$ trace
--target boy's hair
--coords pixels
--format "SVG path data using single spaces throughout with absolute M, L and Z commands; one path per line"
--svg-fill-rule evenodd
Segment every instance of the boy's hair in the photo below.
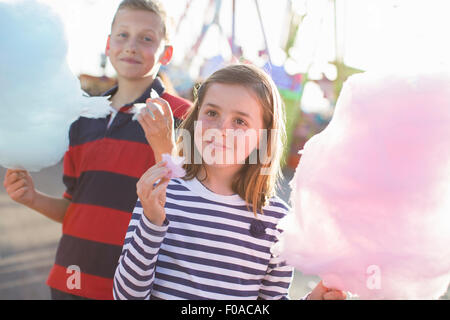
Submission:
M 122 9 L 126 9 L 147 11 L 152 12 L 156 14 L 161 18 L 162 24 L 163 39 L 169 42 L 170 38 L 170 20 L 164 7 L 160 1 L 156 0 L 123 0 L 119 5 L 117 10 L 113 19 L 112 25 L 114 25 L 115 20 L 117 15 L 117 12 Z
M 214 83 L 243 86 L 254 93 L 263 110 L 263 129 L 267 129 L 267 149 L 266 153 L 270 161 L 265 160 L 265 164 L 258 158 L 257 164 L 249 164 L 248 158 L 233 183 L 232 188 L 241 198 L 245 200 L 248 206 L 252 206 L 255 217 L 258 212 L 263 213 L 262 209 L 267 203 L 270 197 L 275 194 L 275 189 L 278 179 L 282 176 L 280 163 L 286 138 L 284 105 L 277 88 L 270 76 L 260 69 L 252 65 L 237 64 L 228 66 L 213 73 L 199 88 L 196 93 L 196 98 L 186 118 L 179 128 L 188 131 L 192 140 L 190 154 L 191 159 L 187 159 L 184 167 L 186 171 L 185 180 L 190 180 L 196 177 L 203 165 L 194 163 L 195 155 L 199 156 L 194 140 L 194 127 L 199 115 L 199 110 L 202 104 L 207 90 Z M 183 138 L 180 134 L 177 142 L 178 154 L 183 157 Z M 266 172 L 261 173 L 262 169 Z

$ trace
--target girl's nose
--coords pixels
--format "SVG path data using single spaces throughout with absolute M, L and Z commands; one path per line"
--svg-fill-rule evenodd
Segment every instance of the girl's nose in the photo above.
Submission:
M 225 135 L 227 129 L 233 129 L 231 121 L 226 120 L 228 119 L 222 119 L 218 124 L 218 129 L 222 131 Z

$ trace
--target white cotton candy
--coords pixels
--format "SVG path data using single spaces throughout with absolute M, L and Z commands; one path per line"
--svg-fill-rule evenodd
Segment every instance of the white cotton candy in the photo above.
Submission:
M 354 293 L 363 299 L 436 299 L 445 294 L 450 283 L 450 76 L 445 73 L 436 73 L 380 74 L 369 72 L 352 76 L 344 85 L 331 122 L 325 130 L 308 141 L 293 180 L 292 202 L 294 211 L 284 223 L 286 231 L 279 248 L 283 256 L 303 273 L 321 276 L 326 286 Z
M 139 114 L 146 108 L 147 104 L 145 103 L 135 103 L 133 106 L 133 108 L 131 110 L 132 113 L 134 113 L 132 120 L 137 120 Z M 155 99 L 159 97 L 158 93 L 153 89 L 152 89 L 150 93 L 150 97 L 151 99 Z M 163 113 L 161 108 L 156 104 L 153 104 L 160 109 L 162 113 Z M 148 108 L 147 111 L 151 113 L 151 112 Z M 154 117 L 154 115 L 152 114 L 153 119 Z
M 67 63 L 67 43 L 64 32 L 64 27 L 59 17 L 47 6 L 35 1 L 0 2 L 0 37 L 2 41 L 2 50 L 0 50 L 0 165 L 9 168 L 25 169 L 31 171 L 38 171 L 45 167 L 53 165 L 60 161 L 68 147 L 68 134 L 71 123 L 81 116 L 96 118 L 106 116 L 110 112 L 108 99 L 104 97 L 88 98 L 81 89 L 79 80 L 70 70 Z

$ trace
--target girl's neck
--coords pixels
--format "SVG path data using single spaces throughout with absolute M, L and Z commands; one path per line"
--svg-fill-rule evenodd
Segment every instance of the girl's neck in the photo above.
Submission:
M 153 82 L 154 78 L 150 77 L 134 81 L 126 80 L 118 78 L 118 90 L 111 99 L 111 105 L 114 109 L 118 110 L 125 105 L 133 102 L 141 96 L 145 91 Z
M 209 168 L 206 166 L 202 166 L 197 176 L 198 180 L 207 188 L 213 192 L 222 195 L 231 195 L 235 194 L 232 187 L 233 181 L 236 174 L 240 170 L 241 166 L 236 166 L 224 168 Z

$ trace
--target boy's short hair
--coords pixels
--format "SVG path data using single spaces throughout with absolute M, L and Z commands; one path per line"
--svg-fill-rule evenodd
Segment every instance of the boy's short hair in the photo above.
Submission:
M 113 19 L 112 26 L 114 24 L 118 10 L 125 9 L 140 10 L 152 12 L 158 15 L 161 19 L 162 23 L 163 39 L 168 42 L 170 39 L 169 31 L 170 27 L 170 23 L 169 18 L 165 9 L 161 2 L 157 0 L 123 0 L 119 5 L 118 9 L 116 11 L 115 15 Z

